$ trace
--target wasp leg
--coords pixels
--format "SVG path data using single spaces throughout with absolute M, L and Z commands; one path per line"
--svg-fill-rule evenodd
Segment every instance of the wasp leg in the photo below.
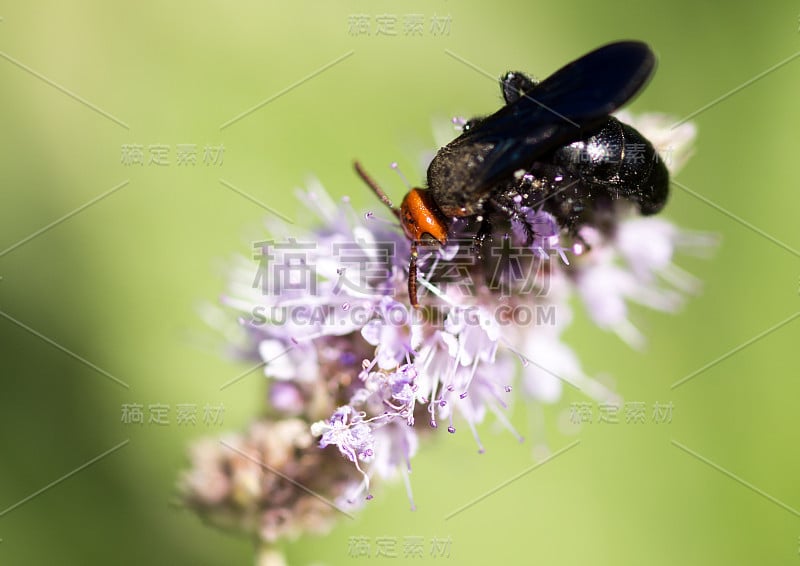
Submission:
M 535 239 L 536 233 L 533 227 L 519 211 L 519 205 L 514 201 L 513 197 L 500 195 L 492 195 L 489 199 L 489 203 L 494 211 L 501 213 L 512 222 L 517 221 L 522 227 L 525 233 L 525 246 L 531 246 Z
M 492 225 L 488 218 L 485 218 L 480 224 L 477 232 L 473 238 L 472 250 L 475 255 L 476 262 L 480 262 L 484 256 L 483 250 L 486 245 L 490 245 L 492 240 Z

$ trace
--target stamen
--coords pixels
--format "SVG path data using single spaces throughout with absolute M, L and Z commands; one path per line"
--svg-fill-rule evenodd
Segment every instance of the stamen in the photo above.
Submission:
M 413 496 L 409 475 L 410 469 L 403 468 L 401 471 L 403 476 L 404 483 L 406 488 L 407 496 L 409 500 L 412 511 L 416 511 L 416 507 Z
M 477 444 L 479 449 L 478 452 L 481 454 L 485 453 L 485 449 L 481 441 L 477 431 L 474 423 L 471 418 L 466 418 L 469 427 Z
M 469 378 L 465 386 L 463 391 L 460 395 L 460 398 L 463 399 L 467 397 L 468 390 L 476 374 L 479 361 L 478 355 L 475 355 L 471 368 Z
M 391 162 L 390 166 L 400 177 L 407 189 L 411 189 L 412 187 L 408 180 L 401 170 L 400 170 L 399 166 L 397 162 Z
M 515 428 L 504 413 L 493 403 L 487 403 L 490 409 L 493 413 L 499 422 L 510 432 L 515 436 L 520 443 L 524 442 L 524 438 Z

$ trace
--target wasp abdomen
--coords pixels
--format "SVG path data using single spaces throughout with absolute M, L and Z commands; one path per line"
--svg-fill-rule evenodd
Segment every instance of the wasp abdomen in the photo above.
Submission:
M 602 128 L 589 137 L 558 149 L 554 153 L 553 162 L 563 169 L 566 177 L 577 178 L 580 182 L 605 191 L 611 199 L 625 199 L 635 202 L 643 215 L 655 214 L 664 207 L 668 194 L 669 176 L 663 161 L 651 143 L 634 128 L 614 118 L 609 118 Z

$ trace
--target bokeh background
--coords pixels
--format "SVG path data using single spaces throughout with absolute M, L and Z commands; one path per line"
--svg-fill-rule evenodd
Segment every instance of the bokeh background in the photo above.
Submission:
M 428 445 L 415 460 L 413 482 L 419 510 L 410 512 L 402 484 L 383 489 L 354 521 L 344 519 L 329 536 L 303 538 L 285 547 L 291 564 L 393 563 L 403 558 L 354 559 L 348 554 L 350 537 L 425 537 L 427 554 L 413 563 L 668 564 L 750 563 L 795 564 L 800 560 L 800 462 L 798 320 L 749 342 L 800 311 L 798 151 L 800 147 L 800 56 L 800 9 L 796 3 L 606 2 L 339 2 L 73 2 L 5 3 L 0 9 L 0 173 L 2 177 L 0 220 L 0 340 L 0 564 L 251 564 L 253 541 L 211 529 L 175 504 L 175 486 L 190 440 L 243 428 L 263 406 L 264 384 L 257 372 L 221 392 L 219 387 L 248 367 L 223 358 L 197 307 L 216 300 L 224 288 L 224 261 L 259 237 L 265 211 L 221 183 L 220 178 L 297 220 L 308 216 L 291 191 L 314 175 L 336 196 L 348 194 L 359 207 L 377 206 L 352 173 L 351 161 L 358 156 L 395 196 L 405 189 L 387 165 L 398 160 L 413 182 L 421 181 L 418 153 L 433 148 L 432 119 L 491 112 L 499 104 L 497 84 L 445 53 L 445 48 L 494 75 L 517 68 L 541 77 L 598 45 L 624 37 L 649 41 L 660 58 L 657 76 L 630 109 L 686 116 L 782 62 L 781 66 L 694 117 L 699 130 L 695 156 L 677 179 L 709 202 L 676 188 L 664 216 L 684 227 L 718 234 L 722 242 L 712 260 L 677 258 L 680 265 L 705 281 L 703 291 L 677 317 L 635 308 L 632 315 L 650 341 L 639 353 L 579 315 L 567 336 L 590 375 L 605 375 L 628 401 L 673 403 L 672 423 L 561 428 L 570 403 L 587 400 L 571 391 L 555 406 L 514 409 L 513 422 L 531 441 L 519 445 L 508 433 L 482 428 L 488 453 L 478 456 L 469 434 L 457 434 Z M 447 514 L 534 465 L 537 443 L 556 451 L 578 439 L 580 444 L 448 521 Z M 120 422 L 125 403 L 170 404 L 172 424 L 134 426 Z M 225 405 L 224 424 L 178 426 L 173 420 L 176 404 Z M 170 165 L 124 165 L 123 145 L 168 145 Z M 344 56 L 339 62 L 222 130 L 221 125 Z M 404 36 L 401 21 L 410 12 L 424 16 L 422 36 Z M 115 187 L 112 193 L 16 248 L 10 247 Z M 197 145 L 197 165 L 175 165 L 178 144 Z M 35 331 L 130 385 L 123 387 L 38 336 Z M 375 35 L 377 16 L 396 16 L 397 36 Z M 450 538 L 449 558 L 428 555 L 432 537 Z M 675 390 L 670 385 L 737 348 L 741 348 Z M 204 164 L 204 146 L 224 146 L 223 163 Z M 350 17 L 366 15 L 372 33 L 353 36 Z M 432 32 L 432 18 L 450 18 L 447 31 Z M 105 456 L 42 492 L 45 487 L 115 447 Z

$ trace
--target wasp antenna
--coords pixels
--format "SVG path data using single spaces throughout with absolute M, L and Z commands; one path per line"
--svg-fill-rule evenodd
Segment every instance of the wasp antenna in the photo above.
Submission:
M 404 184 L 409 191 L 412 187 L 407 178 L 399 167 L 399 164 L 396 162 L 391 162 L 390 166 L 400 177 Z
M 396 217 L 400 218 L 400 211 L 396 208 L 391 200 L 382 189 L 366 172 L 358 161 L 354 161 L 354 168 L 361 179 L 368 185 L 381 201 L 384 204 L 394 213 Z

